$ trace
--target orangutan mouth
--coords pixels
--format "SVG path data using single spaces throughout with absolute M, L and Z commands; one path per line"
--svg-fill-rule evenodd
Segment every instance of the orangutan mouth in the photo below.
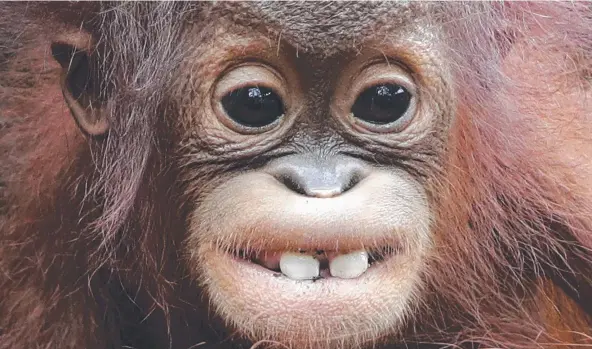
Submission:
M 367 250 L 363 249 L 345 252 L 338 252 L 334 250 L 315 249 L 309 250 L 301 249 L 297 251 L 266 251 L 258 253 L 247 253 L 243 250 L 239 251 L 238 256 L 243 259 L 250 261 L 276 273 L 275 276 L 283 276 L 295 280 L 315 280 L 333 277 L 344 279 L 351 279 L 359 277 L 367 271 L 373 264 L 378 263 L 393 255 L 398 251 L 394 248 L 389 246 L 384 248 Z

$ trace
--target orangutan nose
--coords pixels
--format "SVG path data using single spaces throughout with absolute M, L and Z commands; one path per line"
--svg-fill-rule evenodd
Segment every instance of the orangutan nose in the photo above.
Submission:
M 291 190 L 301 195 L 319 198 L 329 198 L 338 196 L 352 189 L 362 180 L 365 175 L 365 166 L 363 162 L 357 159 L 343 156 L 336 156 L 329 158 L 322 158 L 311 155 L 292 155 L 276 160 L 270 167 L 270 173 L 279 181 Z

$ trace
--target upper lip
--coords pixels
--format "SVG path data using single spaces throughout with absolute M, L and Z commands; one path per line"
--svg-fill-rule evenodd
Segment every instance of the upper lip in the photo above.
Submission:
M 270 251 L 288 252 L 309 251 L 322 251 L 328 253 L 344 254 L 355 251 L 364 250 L 375 256 L 397 253 L 401 251 L 404 246 L 393 236 L 387 237 L 383 237 L 366 241 L 359 239 L 348 238 L 344 239 L 339 238 L 306 240 L 295 239 L 291 240 L 285 239 L 276 239 L 261 236 L 247 241 L 240 241 L 235 240 L 231 243 L 225 244 L 220 242 L 216 247 L 233 255 L 241 256 L 246 259 L 255 259 L 257 256 Z
M 311 250 L 318 249 L 340 251 L 372 250 L 390 246 L 401 248 L 406 251 L 419 249 L 425 243 L 428 232 L 429 220 L 421 218 L 428 215 L 425 208 L 417 193 L 404 180 L 394 180 L 387 174 L 378 173 L 366 177 L 365 189 L 356 186 L 343 195 L 329 199 L 304 197 L 285 190 L 277 180 L 266 175 L 246 174 L 242 179 L 230 180 L 224 188 L 218 190 L 200 205 L 201 210 L 207 211 L 207 219 L 200 218 L 203 212 L 197 211 L 190 230 L 201 233 L 194 236 L 198 244 L 236 254 L 240 250 L 250 253 L 259 253 L 265 251 L 297 251 L 301 249 Z M 244 191 L 244 198 L 240 200 L 229 200 L 238 191 Z M 252 183 L 250 189 L 245 189 L 244 181 Z

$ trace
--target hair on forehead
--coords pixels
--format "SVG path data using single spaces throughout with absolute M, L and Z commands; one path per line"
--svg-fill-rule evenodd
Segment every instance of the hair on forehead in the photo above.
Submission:
M 350 50 L 366 37 L 371 35 L 381 28 L 390 27 L 402 29 L 423 18 L 422 14 L 431 6 L 421 2 L 375 2 L 345 1 L 313 2 L 291 1 L 286 2 L 266 1 L 240 2 L 219 2 L 205 6 L 210 8 L 208 13 L 227 14 L 235 22 L 267 32 L 303 51 L 329 56 L 343 50 Z

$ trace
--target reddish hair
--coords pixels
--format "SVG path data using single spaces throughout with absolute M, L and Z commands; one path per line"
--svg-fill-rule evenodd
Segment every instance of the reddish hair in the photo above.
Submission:
M 451 64 L 457 111 L 440 177 L 429 183 L 435 214 L 436 247 L 425 271 L 426 289 L 404 339 L 409 342 L 461 344 L 481 343 L 485 346 L 513 348 L 591 344 L 592 307 L 586 296 L 592 295 L 592 158 L 591 120 L 592 14 L 588 2 L 542 3 L 473 3 L 439 4 L 433 20 L 441 26 L 446 45 L 442 54 Z M 12 4 L 0 4 L 0 86 L 0 99 L 0 349 L 51 347 L 103 347 L 121 336 L 121 320 L 112 316 L 117 298 L 105 284 L 121 284 L 122 290 L 142 294 L 150 312 L 159 312 L 166 336 L 174 336 L 172 309 L 180 301 L 174 244 L 183 232 L 162 236 L 154 232 L 179 220 L 181 203 L 162 205 L 154 198 L 167 195 L 175 174 L 155 150 L 166 149 L 166 139 L 157 138 L 158 114 L 167 107 L 165 92 L 172 82 L 167 78 L 183 54 L 175 49 L 183 21 L 178 17 L 190 4 L 124 4 L 85 23 L 86 29 L 98 35 L 106 55 L 103 74 L 109 82 L 111 133 L 102 143 L 86 142 L 77 132 L 60 95 L 56 66 L 48 61 L 46 27 L 55 17 L 40 18 Z M 79 25 L 66 16 L 59 25 Z

